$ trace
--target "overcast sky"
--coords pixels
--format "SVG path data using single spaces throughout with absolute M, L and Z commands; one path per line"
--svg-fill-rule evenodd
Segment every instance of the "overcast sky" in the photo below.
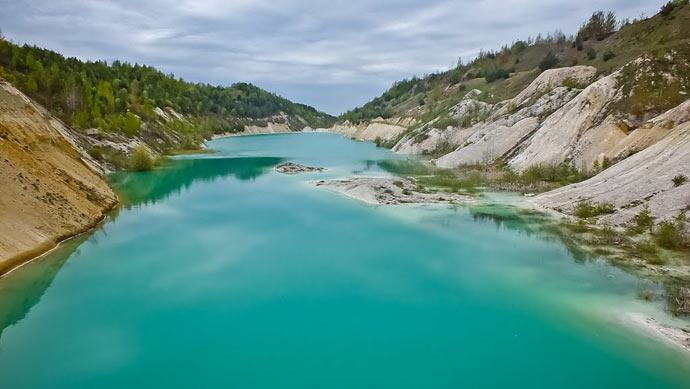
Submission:
M 119 60 L 149 64 L 190 81 L 227 85 L 240 81 L 250 82 L 295 101 L 305 103 L 332 114 L 337 114 L 364 103 L 387 89 L 395 80 L 451 68 L 460 56 L 468 60 L 481 49 L 495 49 L 514 40 L 559 29 L 570 35 L 596 9 L 615 10 L 621 18 L 655 14 L 663 1 L 653 0 L 426 0 L 328 0 L 227 0 L 0 0 L 0 25 L 6 37 L 16 42 L 34 44 L 84 59 Z

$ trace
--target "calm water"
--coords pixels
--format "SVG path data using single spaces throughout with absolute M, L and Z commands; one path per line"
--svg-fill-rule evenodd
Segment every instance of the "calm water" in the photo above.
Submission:
M 636 295 L 644 283 L 600 261 L 580 261 L 556 241 L 548 240 L 511 218 L 510 209 L 433 206 L 375 207 L 307 184 L 308 180 L 356 174 L 386 174 L 379 161 L 400 158 L 383 149 L 328 133 L 227 138 L 210 143 L 220 153 L 180 159 L 166 169 L 150 173 L 121 174 L 112 178 L 128 204 L 96 233 L 71 241 L 52 254 L 0 280 L 0 388 L 148 387 L 329 388 L 375 387 L 410 388 L 480 387 L 639 388 L 690 387 L 690 361 L 686 356 L 623 325 L 629 311 L 664 315 L 660 304 L 640 302 Z M 270 169 L 282 160 L 328 167 L 328 172 L 293 176 L 277 174 Z

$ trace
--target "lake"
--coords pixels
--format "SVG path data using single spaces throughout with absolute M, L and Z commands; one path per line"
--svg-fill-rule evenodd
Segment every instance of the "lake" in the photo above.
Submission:
M 690 386 L 690 357 L 627 324 L 631 315 L 652 315 L 670 320 L 661 301 L 647 302 L 637 297 L 641 289 L 660 288 L 595 258 L 582 259 L 558 240 L 547 237 L 514 217 L 512 208 L 500 205 L 516 196 L 508 194 L 490 195 L 485 206 L 418 205 L 374 206 L 310 185 L 308 181 L 354 175 L 390 175 L 386 165 L 409 160 L 385 149 L 330 133 L 228 137 L 208 143 L 218 153 L 182 157 L 160 170 L 144 173 L 117 173 L 111 178 L 124 204 L 100 229 L 64 243 L 59 249 L 0 280 L 0 388 L 119 388 L 123 387 L 358 388 L 556 387 L 561 388 L 681 388 Z M 329 169 L 325 172 L 294 175 L 277 174 L 272 167 L 285 160 Z

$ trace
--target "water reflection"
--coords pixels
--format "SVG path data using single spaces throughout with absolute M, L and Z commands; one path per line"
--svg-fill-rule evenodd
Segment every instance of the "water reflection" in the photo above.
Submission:
M 135 173 L 114 173 L 111 177 L 111 184 L 120 197 L 123 206 L 127 207 L 141 204 L 154 203 L 176 193 L 186 190 L 196 181 L 212 182 L 217 179 L 231 176 L 244 181 L 253 180 L 264 174 L 272 167 L 283 161 L 283 158 L 267 157 L 248 157 L 244 158 L 220 158 L 186 159 L 175 160 L 164 168 L 149 172 Z
M 84 234 L 64 243 L 51 253 L 28 264 L 16 270 L 9 275 L 5 276 L 0 283 L 0 340 L 4 329 L 19 322 L 26 316 L 33 306 L 37 304 L 67 260 L 91 234 Z
M 572 238 L 570 232 L 566 229 L 553 218 L 545 213 L 535 210 L 521 208 L 514 206 L 502 204 L 484 204 L 470 207 L 469 212 L 475 221 L 484 222 L 493 222 L 498 228 L 502 227 L 508 230 L 523 233 L 529 236 L 548 241 L 560 241 L 568 251 L 576 262 L 583 263 L 598 258 L 586 250 L 581 247 L 581 245 Z
M 596 254 L 596 248 L 588 247 L 585 241 L 564 225 L 545 213 L 535 210 L 524 209 L 514 206 L 502 204 L 484 204 L 469 207 L 470 214 L 475 222 L 493 222 L 496 227 L 518 232 L 541 240 L 560 242 L 576 263 L 584 263 L 600 259 L 606 260 L 610 264 L 635 276 L 641 276 L 641 288 L 639 297 L 646 300 L 663 299 L 667 310 L 675 316 L 690 316 L 690 282 L 682 277 L 669 277 L 657 274 L 645 274 L 643 268 L 631 262 L 629 258 L 621 258 Z M 660 290 L 661 295 L 657 296 L 652 294 L 654 290 Z

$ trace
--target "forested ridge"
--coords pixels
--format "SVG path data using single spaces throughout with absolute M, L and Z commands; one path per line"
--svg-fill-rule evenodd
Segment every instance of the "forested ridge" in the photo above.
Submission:
M 97 128 L 102 132 L 113 132 L 135 137 L 146 123 L 161 130 L 167 129 L 193 135 L 195 142 L 210 134 L 231 131 L 238 131 L 249 122 L 268 118 L 283 112 L 297 125 L 317 127 L 328 126 L 332 123 L 332 117 L 309 106 L 295 103 L 248 83 L 237 83 L 227 87 L 188 82 L 171 74 L 165 74 L 151 66 L 115 61 L 110 64 L 104 61 L 82 61 L 76 58 L 67 58 L 54 51 L 28 45 L 21 46 L 4 39 L 0 37 L 0 76 L 14 85 L 68 124 L 77 129 Z M 171 109 L 192 119 L 184 123 L 164 123 L 155 111 L 157 107 Z
M 478 100 L 494 103 L 514 97 L 546 69 L 582 65 L 597 67 L 599 75 L 611 73 L 634 59 L 646 54 L 662 59 L 671 52 L 686 52 L 689 34 L 690 8 L 688 0 L 671 0 L 663 5 L 659 13 L 652 16 L 641 16 L 633 20 L 617 18 L 615 12 L 596 11 L 581 26 L 575 34 L 567 35 L 559 30 L 506 44 L 497 50 L 481 50 L 477 56 L 468 61 L 459 58 L 456 67 L 450 70 L 397 81 L 380 96 L 363 105 L 340 115 L 339 122 L 359 123 L 380 117 L 386 119 L 393 117 L 414 117 L 425 123 L 439 116 L 450 107 L 456 104 L 470 91 L 477 90 L 481 93 Z

